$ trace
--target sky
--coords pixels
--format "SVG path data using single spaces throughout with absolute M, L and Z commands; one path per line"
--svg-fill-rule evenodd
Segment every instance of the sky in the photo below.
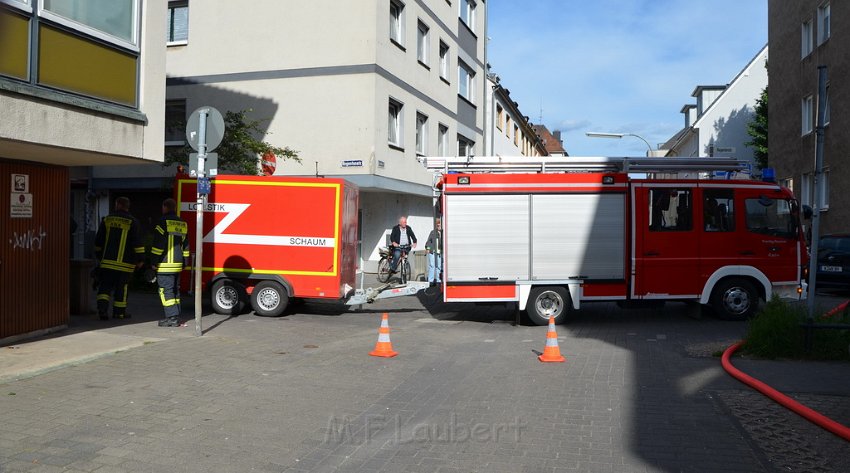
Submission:
M 542 123 L 552 131 L 561 130 L 564 147 L 571 156 L 645 156 L 648 146 L 639 138 L 627 136 L 621 139 L 589 138 L 584 132 L 632 133 L 644 138 L 655 148 L 684 127 L 683 105 L 697 103 L 691 95 L 696 85 L 726 85 L 754 58 L 767 42 L 767 0 L 488 0 L 488 62 L 522 112 L 535 124 Z

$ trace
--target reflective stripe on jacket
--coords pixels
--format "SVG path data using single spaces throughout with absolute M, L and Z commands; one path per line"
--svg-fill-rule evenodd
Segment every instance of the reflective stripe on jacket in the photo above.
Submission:
M 151 250 L 153 263 L 157 268 L 157 273 L 179 273 L 182 269 L 189 256 L 188 228 L 187 223 L 175 214 L 171 213 L 164 216 L 155 228 L 153 244 Z
M 103 218 L 97 232 L 95 242 L 95 251 L 100 263 L 100 268 L 128 272 L 132 272 L 144 253 L 144 248 L 139 237 L 139 224 L 133 216 L 126 212 L 118 211 Z

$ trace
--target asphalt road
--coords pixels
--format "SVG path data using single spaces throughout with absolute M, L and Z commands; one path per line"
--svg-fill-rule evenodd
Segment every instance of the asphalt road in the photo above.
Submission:
M 71 330 L 57 338 L 76 336 L 100 337 L 133 337 L 141 342 L 83 362 L 66 364 L 31 376 L 0 381 L 0 471 L 171 472 L 175 471 L 350 472 L 683 472 L 850 471 L 850 444 L 800 418 L 731 378 L 721 368 L 717 354 L 745 334 L 746 324 L 706 318 L 684 304 L 670 303 L 658 309 L 624 310 L 612 304 L 587 305 L 571 324 L 558 326 L 559 347 L 566 363 L 540 363 L 535 353 L 543 350 L 547 327 L 512 326 L 514 314 L 500 306 L 442 304 L 435 293 L 386 301 L 354 311 L 340 305 L 305 303 L 280 318 L 206 315 L 203 337 L 195 337 L 191 319 L 187 327 L 161 328 L 154 324 L 161 310 L 154 294 L 131 294 L 131 321 L 100 322 L 75 315 Z M 737 367 L 846 425 L 850 425 L 850 364 L 747 360 L 737 358 Z M 381 314 L 388 311 L 392 346 L 400 354 L 392 359 L 368 356 L 377 340 Z

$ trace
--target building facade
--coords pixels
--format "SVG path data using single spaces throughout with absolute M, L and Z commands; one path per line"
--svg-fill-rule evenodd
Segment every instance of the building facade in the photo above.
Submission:
M 386 236 L 401 215 L 406 215 L 419 238 L 425 238 L 433 225 L 432 177 L 417 160 L 418 155 L 478 155 L 484 150 L 485 76 L 486 1 L 362 0 L 357 2 L 256 0 L 248 5 L 222 0 L 207 0 L 203 2 L 169 1 L 170 39 L 167 54 L 168 107 L 186 114 L 201 106 L 213 106 L 223 112 L 250 109 L 252 118 L 268 119 L 265 141 L 297 150 L 302 162 L 279 162 L 274 174 L 341 177 L 355 183 L 361 190 L 361 249 L 365 270 L 376 269 L 379 247 L 386 244 Z
M 820 234 L 850 231 L 850 196 L 843 190 L 843 185 L 850 180 L 850 166 L 839 164 L 850 159 L 850 128 L 846 125 L 850 119 L 850 87 L 846 80 L 850 73 L 850 3 L 837 1 L 807 0 L 792 2 L 770 0 L 768 4 L 769 28 L 769 42 L 771 49 L 769 73 L 772 80 L 769 92 L 768 163 L 775 169 L 777 179 L 792 189 L 802 203 L 812 206 L 816 205 L 814 179 L 818 106 L 818 66 L 826 66 L 829 81 L 827 85 L 824 135 L 823 174 L 818 186 L 820 201 Z
M 766 45 L 739 73 L 728 85 L 697 85 L 691 95 L 696 99 L 696 104 L 686 104 L 681 110 L 685 120 L 684 128 L 662 146 L 668 156 L 705 157 L 733 157 L 754 163 L 754 152 L 746 143 L 752 140 L 747 131 L 748 124 L 754 119 L 756 103 L 767 84 L 768 47 Z
M 40 0 L 0 0 L 0 195 L 0 342 L 47 331 L 67 325 L 69 312 L 75 310 L 75 298 L 86 296 L 72 290 L 74 261 L 86 234 L 93 233 L 98 221 L 98 199 L 88 189 L 91 166 L 161 162 L 165 91 L 164 74 L 165 0 L 117 0 L 108 2 L 49 2 Z M 91 287 L 86 273 L 85 287 Z
M 488 113 L 485 119 L 485 144 L 482 155 L 491 156 L 546 156 L 546 150 L 541 139 L 537 134 L 531 122 L 520 112 L 518 104 L 510 98 L 510 91 L 501 84 L 498 76 L 491 73 L 487 78 L 486 98 L 488 105 Z

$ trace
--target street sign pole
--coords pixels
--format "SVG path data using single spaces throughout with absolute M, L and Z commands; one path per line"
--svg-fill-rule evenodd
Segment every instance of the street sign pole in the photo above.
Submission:
M 202 281 L 203 259 L 203 216 L 206 206 L 207 197 L 212 188 L 209 176 L 217 176 L 217 155 L 210 152 L 215 150 L 223 140 L 225 125 L 223 117 L 219 111 L 213 107 L 205 106 L 194 111 L 187 121 L 186 132 L 187 142 L 198 154 L 190 153 L 190 166 L 194 167 L 189 173 L 197 179 L 196 224 L 195 233 L 194 289 L 195 325 L 195 336 L 203 336 L 202 321 Z
M 196 215 L 195 248 L 196 255 L 195 262 L 194 300 L 195 318 L 195 336 L 202 336 L 203 332 L 202 327 L 202 291 L 201 287 L 203 242 L 203 216 L 206 198 L 206 194 L 201 192 L 201 181 L 206 178 L 205 173 L 204 163 L 207 151 L 206 140 L 206 125 L 209 109 L 200 109 L 200 114 L 198 140 L 198 163 L 197 198 Z
M 815 169 L 813 183 L 813 205 L 811 223 L 811 231 L 808 296 L 807 304 L 808 314 L 808 324 L 814 324 L 815 296 L 817 289 L 818 254 L 820 229 L 820 210 L 823 204 L 822 195 L 824 134 L 825 128 L 825 113 L 827 106 L 826 86 L 827 82 L 827 66 L 818 66 L 818 102 L 816 132 Z M 811 328 L 807 328 L 806 346 L 807 350 L 811 348 Z

